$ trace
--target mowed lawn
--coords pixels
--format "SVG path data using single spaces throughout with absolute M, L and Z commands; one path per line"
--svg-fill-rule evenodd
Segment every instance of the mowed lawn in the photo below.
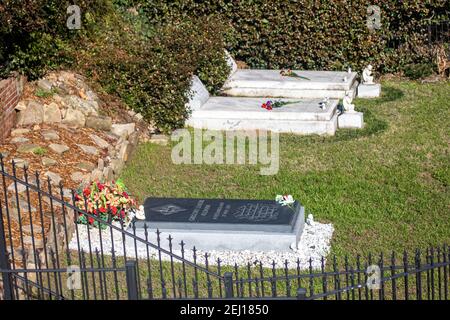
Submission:
M 280 135 L 280 170 L 276 176 L 260 176 L 258 166 L 248 165 L 176 165 L 171 162 L 171 147 L 148 144 L 141 144 L 121 176 L 130 190 L 141 202 L 146 196 L 269 199 L 274 199 L 276 194 L 290 193 L 303 204 L 320 222 L 334 223 L 335 231 L 332 241 L 332 253 L 338 256 L 396 251 L 411 250 L 450 242 L 450 83 L 427 84 L 388 81 L 382 84 L 383 93 L 381 98 L 372 100 L 355 99 L 357 109 L 364 112 L 366 127 L 362 130 L 339 130 L 334 137 Z

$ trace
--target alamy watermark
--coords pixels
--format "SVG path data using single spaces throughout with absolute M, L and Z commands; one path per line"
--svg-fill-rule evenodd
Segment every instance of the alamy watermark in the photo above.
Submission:
M 371 5 L 367 7 L 367 17 L 366 24 L 368 29 L 370 30 L 381 29 L 381 9 L 379 6 L 375 5 Z
M 270 132 L 259 130 L 237 131 L 229 131 L 223 132 L 198 129 L 194 129 L 193 133 L 186 129 L 175 130 L 171 137 L 171 141 L 178 142 L 172 149 L 172 160 L 174 164 L 211 164 L 241 165 L 248 164 L 261 166 L 260 171 L 260 175 L 274 175 L 278 173 L 279 169 L 279 134 L 275 132 Z
M 72 6 L 67 7 L 67 14 L 69 14 L 69 17 L 67 18 L 66 25 L 69 30 L 77 30 L 81 29 L 81 11 L 79 6 L 75 5 L 70 5 Z
M 72 265 L 72 266 L 67 267 L 66 271 L 67 275 L 67 279 L 66 284 L 68 290 L 80 290 L 82 289 L 81 282 L 81 276 L 80 267 L 76 265 Z
M 367 288 L 371 290 L 380 290 L 381 286 L 381 270 L 379 266 L 377 265 L 371 265 L 367 268 L 366 273 L 368 276 L 366 283 Z

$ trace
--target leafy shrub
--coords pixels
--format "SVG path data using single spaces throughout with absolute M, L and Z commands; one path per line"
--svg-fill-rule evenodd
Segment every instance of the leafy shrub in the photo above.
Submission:
M 429 63 L 424 63 L 420 64 L 410 64 L 405 66 L 403 70 L 405 76 L 406 76 L 411 79 L 415 80 L 427 77 L 433 74 L 435 70 L 435 66 L 433 64 Z
M 84 66 L 84 73 L 90 75 L 100 83 L 107 92 L 116 94 L 128 105 L 141 114 L 148 120 L 152 120 L 161 131 L 166 132 L 182 126 L 189 113 L 185 106 L 189 98 L 188 91 L 193 73 L 198 75 L 212 93 L 218 90 L 226 79 L 230 71 L 225 58 L 223 34 L 225 28 L 213 19 L 203 19 L 176 21 L 168 24 L 156 26 L 145 26 L 145 20 L 139 20 L 140 28 L 132 30 L 117 26 L 124 22 L 116 21 L 113 28 L 107 32 L 103 31 L 103 39 L 96 39 L 86 45 L 86 49 L 81 52 L 78 65 Z
M 223 22 L 232 27 L 228 35 L 228 47 L 234 56 L 255 68 L 294 68 L 342 70 L 350 66 L 359 71 L 369 62 L 382 72 L 398 71 L 400 66 L 407 64 L 431 61 L 429 51 L 425 50 L 427 25 L 434 19 L 448 19 L 448 0 L 426 1 L 400 1 L 396 0 L 352 1 L 311 1 L 307 0 L 287 1 L 259 0 L 232 1 L 214 0 L 205 1 L 189 0 L 175 0 L 171 1 L 159 0 L 128 0 L 128 4 L 138 7 L 145 12 L 151 22 L 164 24 L 176 18 L 200 17 L 219 14 Z M 369 4 L 381 7 L 381 30 L 369 30 L 367 26 L 367 8 Z
M 92 29 L 99 26 L 103 16 L 112 10 L 112 6 L 108 0 L 81 0 L 77 2 L 82 14 L 82 24 L 83 28 L 81 32 L 69 30 L 66 25 L 68 16 L 66 8 L 74 3 L 69 0 L 9 0 L 0 2 L 0 44 L 0 78 L 8 76 L 11 71 L 18 71 L 28 76 L 32 80 L 39 78 L 49 70 L 67 66 L 73 63 L 73 54 L 77 50 L 79 38 L 91 33 Z
M 12 70 L 17 70 L 26 75 L 32 80 L 36 79 L 44 75 L 49 70 L 53 70 L 66 65 L 70 65 L 72 61 L 69 52 L 71 49 L 65 42 L 46 33 L 34 33 L 30 35 L 30 42 L 27 47 L 17 47 L 13 55 L 10 59 L 8 66 L 5 70 L 5 72 L 9 72 Z

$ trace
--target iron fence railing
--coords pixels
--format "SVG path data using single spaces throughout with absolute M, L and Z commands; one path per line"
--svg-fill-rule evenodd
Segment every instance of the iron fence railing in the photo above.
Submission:
M 446 20 L 445 21 L 441 21 L 436 23 L 430 24 L 428 27 L 428 40 L 430 44 L 441 43 L 445 43 L 450 44 L 450 21 Z
M 194 247 L 190 251 L 182 240 L 179 244 L 169 235 L 167 247 L 162 245 L 163 233 L 157 231 L 153 242 L 148 227 L 144 227 L 144 236 L 137 236 L 135 227 L 103 220 L 77 207 L 75 200 L 75 191 L 66 189 L 62 184 L 55 186 L 50 179 L 43 180 L 37 172 L 31 175 L 26 168 L 18 168 L 14 162 L 6 163 L 0 158 L 1 187 L 0 193 L 0 292 L 4 299 L 46 299 L 50 300 L 69 299 L 101 300 L 118 299 L 218 299 L 226 298 L 253 299 L 296 299 L 349 300 L 398 299 L 432 300 L 449 298 L 450 254 L 447 245 L 399 255 L 393 252 L 387 257 L 382 254 L 375 256 L 345 258 L 340 261 L 334 256 L 318 261 L 309 260 L 306 269 L 299 259 L 296 263 L 284 262 L 282 266 L 274 261 L 269 266 L 257 261 L 244 265 L 227 265 L 219 258 L 213 261 L 208 253 L 201 253 Z M 80 215 L 98 221 L 104 228 L 91 228 L 75 223 Z M 180 249 L 174 249 L 175 243 Z
M 450 21 L 446 20 L 441 21 L 429 22 L 421 27 L 416 33 L 420 38 L 423 45 L 431 47 L 442 44 L 450 44 Z M 385 47 L 386 50 L 395 50 L 401 47 L 410 43 L 409 34 L 410 33 L 400 32 L 387 33 L 383 38 L 386 42 Z

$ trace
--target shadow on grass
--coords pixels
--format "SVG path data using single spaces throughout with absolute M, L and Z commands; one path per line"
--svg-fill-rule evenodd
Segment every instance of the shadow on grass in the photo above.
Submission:
M 365 102 L 363 106 L 358 104 L 357 110 L 364 113 L 364 119 L 365 125 L 362 130 L 348 129 L 338 129 L 335 136 L 331 139 L 334 141 L 347 141 L 347 140 L 370 136 L 382 133 L 388 128 L 388 123 L 376 116 L 372 109 L 381 104 L 395 101 L 403 98 L 404 94 L 402 90 L 389 86 L 383 86 L 381 98 L 379 98 L 368 100 L 364 99 Z
M 381 97 L 377 98 L 368 99 L 362 98 L 357 98 L 356 101 L 364 101 L 364 103 L 368 103 L 371 105 L 378 105 L 380 104 L 392 102 L 400 99 L 404 97 L 404 95 L 403 91 L 397 88 L 390 86 L 382 85 Z
M 364 121 L 365 125 L 363 129 L 337 129 L 335 136 L 320 136 L 316 135 L 312 136 L 301 136 L 290 134 L 280 136 L 280 139 L 285 142 L 293 140 L 297 140 L 300 138 L 304 142 L 308 144 L 319 143 L 331 143 L 343 141 L 348 141 L 354 139 L 358 139 L 364 137 L 372 136 L 384 132 L 388 127 L 388 123 L 385 121 L 377 117 L 372 111 L 370 107 L 366 106 L 358 106 L 357 110 L 364 113 Z
M 403 91 L 397 88 L 392 87 L 388 86 L 383 86 L 382 88 L 382 92 L 381 97 L 374 100 L 378 103 L 385 103 L 395 101 L 400 99 L 404 97 L 404 95 Z
M 332 139 L 334 141 L 345 141 L 358 138 L 376 135 L 381 133 L 385 131 L 388 127 L 388 123 L 385 121 L 377 117 L 376 116 L 369 107 L 359 106 L 357 110 L 364 113 L 364 121 L 365 125 L 363 129 L 337 129 L 336 134 Z
M 432 176 L 433 178 L 441 183 L 443 187 L 449 187 L 450 185 L 450 168 L 448 167 L 442 167 L 444 168 L 439 168 L 433 172 L 432 171 Z
M 404 94 L 402 90 L 389 86 L 383 86 L 381 98 L 371 99 L 356 99 L 357 103 L 357 111 L 364 112 L 364 121 L 365 125 L 363 129 L 338 129 L 334 137 L 324 136 L 305 136 L 300 138 L 307 143 L 330 142 L 330 143 L 355 139 L 371 136 L 384 132 L 388 127 L 388 123 L 384 120 L 380 119 L 372 109 L 375 108 L 381 104 L 398 100 L 403 98 Z M 300 136 L 292 135 L 282 135 L 281 139 L 291 140 L 292 139 L 298 139 Z M 364 101 L 362 106 L 360 103 Z

